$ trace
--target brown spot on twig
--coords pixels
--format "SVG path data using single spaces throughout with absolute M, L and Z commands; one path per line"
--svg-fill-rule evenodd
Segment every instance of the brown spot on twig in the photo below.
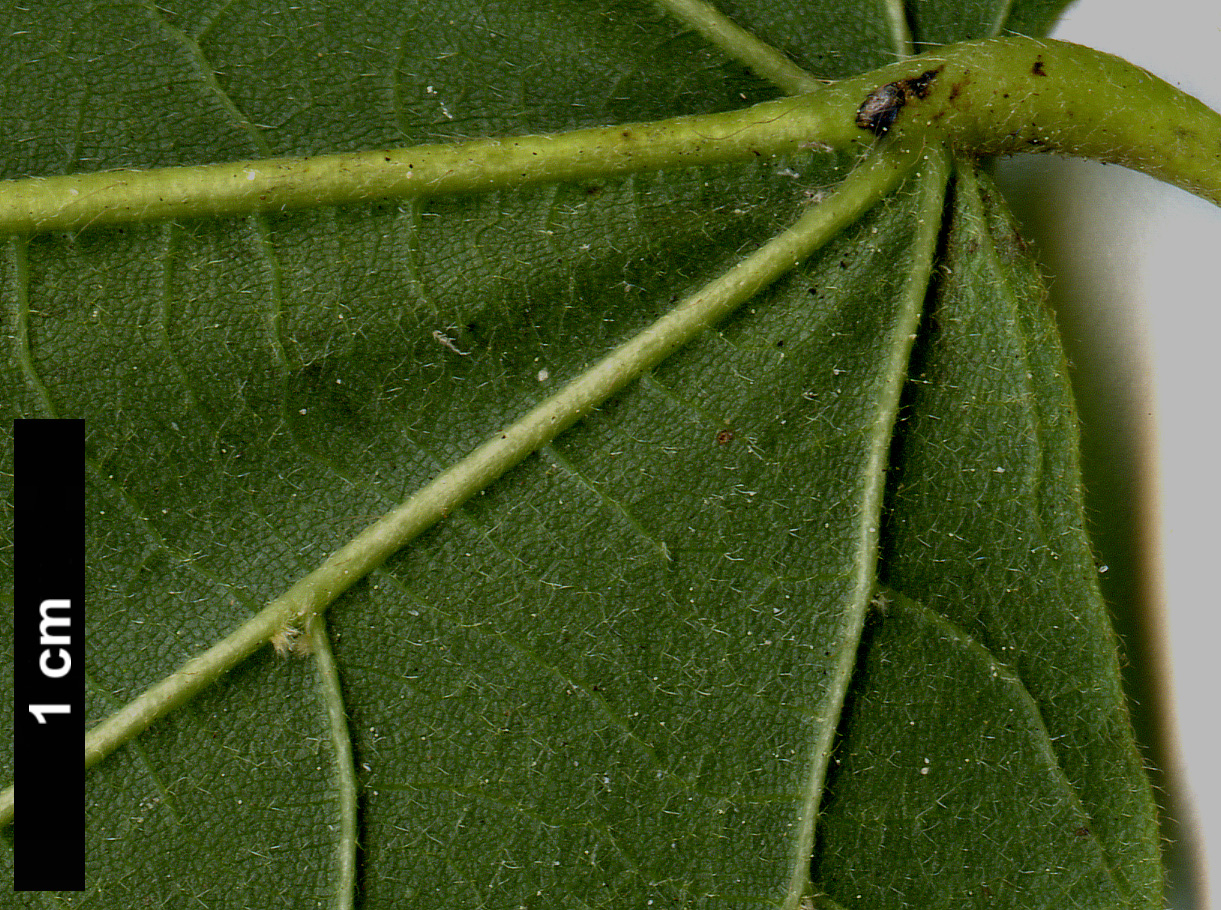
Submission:
M 920 76 L 913 79 L 903 80 L 901 82 L 908 94 L 918 99 L 925 99 L 931 90 L 930 86 L 944 67 L 939 67 L 933 70 L 927 71 Z
M 948 98 L 949 103 L 953 103 L 967 87 L 971 81 L 971 74 L 968 69 L 956 82 L 952 84 Z

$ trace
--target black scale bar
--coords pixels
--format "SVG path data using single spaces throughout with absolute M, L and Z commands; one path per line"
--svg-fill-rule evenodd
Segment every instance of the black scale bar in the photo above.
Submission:
M 82 420 L 17 420 L 13 422 L 14 464 L 14 738 L 15 822 L 13 830 L 15 858 L 14 887 L 17 891 L 85 890 L 85 799 L 83 767 L 85 640 L 85 428 Z

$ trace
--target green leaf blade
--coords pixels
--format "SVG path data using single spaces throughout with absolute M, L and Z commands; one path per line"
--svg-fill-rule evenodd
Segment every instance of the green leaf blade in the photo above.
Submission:
M 863 658 L 836 758 L 815 861 L 815 881 L 846 907 L 1132 907 L 1116 880 L 1091 826 L 1092 821 L 1060 767 L 1039 709 L 1011 668 L 944 617 L 894 593 L 866 632 Z
M 882 565 L 884 582 L 902 593 L 916 596 L 1013 670 L 1037 705 L 1059 767 L 1090 820 L 1081 826 L 1097 841 L 1114 876 L 1116 892 L 1128 907 L 1160 904 L 1161 879 L 1152 796 L 1130 736 L 1112 633 L 1097 588 L 1095 568 L 1083 530 L 1076 429 L 1064 360 L 1032 261 L 989 184 L 960 168 L 955 205 L 930 338 L 916 354 L 913 385 L 892 481 Z M 1033 850 L 1043 842 L 1032 827 L 1018 842 Z M 981 882 L 990 873 L 987 852 L 977 858 Z M 1021 801 L 1016 788 L 1008 798 Z
M 1015 347 L 955 344 L 937 381 L 951 387 L 965 369 L 977 400 L 911 401 L 895 448 L 881 576 L 917 601 L 873 632 L 858 676 L 856 648 L 873 584 L 877 516 L 897 390 L 937 252 L 941 189 L 926 173 L 790 276 L 508 474 L 342 597 L 330 618 L 355 752 L 362 844 L 358 906 L 631 907 L 666 901 L 705 907 L 805 907 L 803 889 L 833 734 L 873 737 L 862 755 L 918 755 L 913 780 L 871 782 L 882 797 L 901 790 L 885 830 L 863 827 L 878 799 L 846 794 L 859 763 L 834 778 L 814 867 L 839 906 L 923 906 L 988 897 L 973 877 L 930 891 L 916 871 L 934 862 L 952 879 L 992 848 L 987 833 L 1028 823 L 994 878 L 1021 886 L 980 905 L 1154 904 L 1157 874 L 1152 811 L 1113 677 L 1113 643 L 1094 594 L 1079 510 L 1071 413 L 1051 325 L 1025 302 L 998 316 L 960 290 L 954 302 L 989 333 L 1005 328 Z M 848 160 L 804 155 L 439 200 L 419 199 L 6 239 L 0 275 L 8 332 L 3 404 L 10 415 L 84 417 L 91 423 L 90 719 L 95 721 L 231 629 L 393 505 L 795 219 L 845 176 Z M 254 4 L 168 12 L 142 3 L 91 9 L 63 42 L 44 20 L 5 22 L 24 87 L 0 151 L 5 176 L 339 151 L 729 110 L 777 92 L 645 2 L 592 5 L 534 0 L 512 5 L 346 3 L 270 12 Z M 334 900 L 344 807 L 326 702 L 310 669 L 264 652 L 90 773 L 90 892 L 57 898 L 68 905 L 314 906 Z M 863 72 L 903 51 L 879 4 L 741 2 L 721 9 L 821 77 Z M 912 515 L 943 531 L 992 517 L 985 541 L 1014 544 L 1007 527 L 1054 527 L 1058 559 L 1021 559 L 1048 587 L 1015 599 L 1002 572 L 965 599 L 975 551 L 944 534 L 930 569 Z M 1029 723 L 1007 739 L 964 744 L 976 760 L 937 829 L 916 825 L 957 746 L 932 728 L 965 691 L 974 707 L 1019 706 Z M 1030 264 L 989 203 L 959 209 L 954 281 L 1028 289 Z M 920 740 L 867 718 L 860 706 L 915 699 Z M 955 471 L 980 479 L 979 454 L 999 455 L 1013 486 L 954 487 Z M 1072 639 L 1038 612 L 1045 602 L 1085 618 Z M 1016 3 L 1013 21 L 1042 21 L 1057 4 Z M 928 428 L 949 409 L 958 434 L 939 441 Z M 1072 881 L 1024 878 L 1031 866 L 1072 871 Z M 169 107 L 149 104 L 149 86 L 173 85 Z M 1015 619 L 983 630 L 972 609 Z M 1018 801 L 1038 787 L 1043 817 Z M 845 725 L 839 709 L 845 686 L 856 694 Z M 1012 353 L 1040 377 L 1033 393 Z M 937 699 L 914 687 L 933 673 Z
M 335 781 L 333 748 L 314 668 L 302 660 L 284 664 L 267 651 L 216 687 L 207 691 L 121 754 L 91 770 L 87 778 L 89 813 L 86 847 L 89 862 L 86 892 L 59 896 L 68 906 L 119 907 L 136 905 L 147 898 L 172 906 L 193 902 L 222 907 L 281 902 L 288 906 L 328 905 L 341 874 L 335 859 L 341 834 L 339 796 Z M 89 710 L 114 710 L 119 701 L 91 680 L 88 690 Z M 156 655 L 140 655 L 132 663 L 149 667 Z
M 591 852 L 611 862 L 607 906 L 668 899 L 738 901 L 744 906 L 780 906 L 797 870 L 791 844 L 837 712 L 837 693 L 868 588 L 861 590 L 862 500 L 876 419 L 873 409 L 887 361 L 873 346 L 895 317 L 885 303 L 907 271 L 882 265 L 913 255 L 903 244 L 864 254 L 848 239 L 736 318 L 575 429 L 387 566 L 387 576 L 335 613 L 341 658 L 360 628 L 375 621 L 403 630 L 407 643 L 351 660 L 364 668 L 347 679 L 356 728 L 384 730 L 405 712 L 421 733 L 357 746 L 375 768 L 369 811 L 370 896 L 391 894 L 377 879 L 442 882 L 421 890 L 420 902 L 457 900 L 453 864 L 468 863 L 464 888 L 496 877 L 503 894 L 528 895 L 543 875 L 538 906 L 560 906 L 585 890 Z M 813 377 L 839 369 L 851 363 L 838 395 L 806 396 Z M 916 210 L 905 201 L 861 226 L 857 239 L 895 218 L 915 226 Z M 832 282 L 852 305 L 810 304 Z M 826 470 L 810 472 L 805 455 L 811 445 L 824 453 Z M 481 822 L 454 830 L 452 818 L 465 805 Z M 527 856 L 554 856 L 554 867 L 533 868 Z M 895 322 L 891 343 L 905 349 L 908 334 Z M 401 833 L 391 822 L 407 815 L 420 821 Z M 409 598 L 405 612 L 386 599 L 399 590 Z

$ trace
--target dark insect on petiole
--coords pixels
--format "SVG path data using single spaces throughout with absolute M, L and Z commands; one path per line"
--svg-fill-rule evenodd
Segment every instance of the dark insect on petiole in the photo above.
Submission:
M 872 91 L 858 109 L 855 122 L 859 127 L 870 130 L 876 135 L 881 136 L 887 132 L 906 102 L 906 94 L 900 82 L 896 81 L 884 85 Z
M 913 78 L 894 81 L 881 86 L 870 93 L 858 109 L 855 120 L 858 127 L 869 130 L 877 136 L 882 136 L 888 131 L 909 99 L 923 99 L 929 94 L 931 84 L 941 70 L 941 66 Z

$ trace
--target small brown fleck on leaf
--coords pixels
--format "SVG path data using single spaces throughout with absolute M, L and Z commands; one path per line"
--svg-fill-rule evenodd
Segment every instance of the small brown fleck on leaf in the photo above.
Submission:
M 730 429 L 721 429 L 716 435 L 716 443 L 723 446 L 729 444 L 734 438 L 734 432 Z
M 1046 76 L 1047 74 L 1045 70 L 1044 64 L 1040 57 L 1036 59 L 1036 60 L 1031 69 L 1032 74 L 1036 76 Z

